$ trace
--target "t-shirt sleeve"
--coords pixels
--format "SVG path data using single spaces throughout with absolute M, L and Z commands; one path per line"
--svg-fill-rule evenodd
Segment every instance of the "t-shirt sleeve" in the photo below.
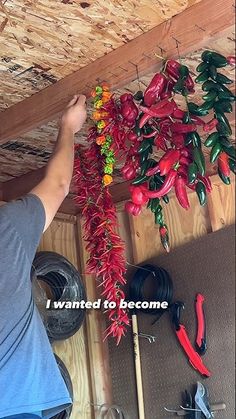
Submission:
M 43 232 L 45 224 L 46 218 L 45 210 L 43 205 L 39 197 L 33 194 L 28 194 L 23 197 L 14 201 L 8 203 L 4 205 L 1 209 L 4 213 L 8 220 L 10 224 L 17 232 L 22 242 L 30 262 L 32 262 L 39 244 L 41 236 Z

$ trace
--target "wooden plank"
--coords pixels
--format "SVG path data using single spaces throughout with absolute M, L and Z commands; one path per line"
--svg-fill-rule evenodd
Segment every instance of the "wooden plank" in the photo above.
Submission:
M 103 341 L 104 335 L 103 333 L 106 328 L 105 318 L 101 310 L 89 310 L 86 315 L 86 319 L 88 342 L 88 354 L 89 358 L 93 400 L 94 406 L 99 406 L 105 403 L 112 404 L 112 397 L 111 376 L 109 362 L 108 343 Z M 90 301 L 96 301 L 98 298 L 97 285 L 94 276 L 85 274 L 86 270 L 86 262 L 88 258 L 88 254 L 86 251 L 83 236 L 82 217 L 78 216 L 77 230 L 78 234 L 78 249 L 80 253 L 81 265 L 81 269 L 82 271 L 87 293 L 87 299 Z
M 207 207 L 200 207 L 196 194 L 190 193 L 189 197 L 191 208 L 187 211 L 182 208 L 177 201 L 177 200 L 172 194 L 169 204 L 165 206 L 164 213 L 166 222 L 169 228 L 171 249 L 197 238 L 207 233 L 211 230 Z M 155 225 L 153 215 L 149 210 L 145 209 L 140 216 L 136 217 L 130 216 L 130 223 L 134 261 L 135 265 L 141 263 L 157 255 L 165 252 L 161 244 L 159 234 L 159 228 Z
M 228 225 L 235 223 L 235 178 L 232 174 L 231 179 L 231 185 L 224 185 L 220 179 L 213 183 L 213 188 L 212 192 L 209 196 L 208 203 L 208 207 L 210 220 L 212 231 L 216 231 Z
M 74 404 L 71 419 L 93 419 L 93 409 L 92 407 L 90 375 L 89 365 L 87 357 L 87 338 L 86 327 L 85 323 L 74 336 L 65 341 L 57 342 L 53 344 L 53 348 L 56 353 L 62 360 L 65 364 L 70 374 L 73 383 L 74 397 Z M 78 267 L 78 261 L 75 237 L 76 237 L 75 225 L 69 223 L 65 223 L 61 221 L 55 220 L 44 234 L 38 249 L 41 250 L 54 251 L 66 257 L 74 266 Z
M 153 69 L 158 70 L 161 60 L 156 57 L 154 52 L 159 51 L 158 46 L 164 50 L 167 58 L 177 56 L 176 42 L 178 42 L 179 52 L 183 55 L 205 44 L 212 36 L 221 37 L 225 31 L 234 27 L 234 8 L 231 0 L 214 0 L 203 0 L 158 26 L 86 66 L 47 88 L 2 112 L 0 130 L 0 144 L 16 137 L 57 117 L 75 92 L 80 92 L 88 95 L 92 86 L 96 85 L 100 80 L 106 80 L 114 89 L 123 86 L 137 78 L 137 67 L 140 77 Z M 121 68 L 125 69 L 117 74 L 112 72 Z

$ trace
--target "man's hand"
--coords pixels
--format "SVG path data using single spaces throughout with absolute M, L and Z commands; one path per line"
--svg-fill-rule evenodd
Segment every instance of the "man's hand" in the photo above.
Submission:
M 68 105 L 62 116 L 60 126 L 62 130 L 66 130 L 72 132 L 73 135 L 80 131 L 87 117 L 86 102 L 86 97 L 83 95 L 75 95 Z

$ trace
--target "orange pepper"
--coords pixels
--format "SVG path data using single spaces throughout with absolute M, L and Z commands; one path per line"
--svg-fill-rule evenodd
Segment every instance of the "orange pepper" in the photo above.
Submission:
M 105 186 L 108 186 L 111 182 L 112 184 L 113 179 L 112 176 L 108 175 L 104 175 L 103 178 L 103 182 Z
M 91 92 L 91 96 L 93 97 L 97 97 L 95 96 L 97 95 L 95 90 L 92 90 Z
M 97 136 L 96 143 L 99 145 L 101 145 L 105 143 L 106 139 L 107 138 L 103 135 L 102 135 L 98 137 Z
M 109 92 L 107 91 L 109 91 L 109 87 L 107 83 L 102 83 L 101 88 L 102 86 L 103 91 Z
M 104 103 L 105 103 L 110 100 L 110 99 L 112 95 L 112 93 L 105 91 L 104 91 L 102 95 L 102 99 Z

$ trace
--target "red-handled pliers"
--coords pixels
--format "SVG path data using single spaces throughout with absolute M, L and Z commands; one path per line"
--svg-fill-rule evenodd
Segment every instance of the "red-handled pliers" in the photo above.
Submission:
M 204 355 L 207 349 L 206 338 L 206 327 L 205 316 L 203 307 L 203 303 L 205 299 L 203 295 L 199 293 L 196 295 L 195 306 L 197 321 L 197 332 L 195 344 L 197 352 L 201 355 Z
M 199 354 L 195 350 L 192 345 L 187 334 L 185 327 L 180 323 L 180 319 L 181 309 L 184 308 L 184 304 L 181 302 L 175 302 L 171 308 L 172 317 L 172 321 L 175 327 L 176 335 L 180 344 L 188 357 L 189 361 L 194 368 L 203 376 L 208 377 L 211 375 L 210 371 L 206 368 Z

